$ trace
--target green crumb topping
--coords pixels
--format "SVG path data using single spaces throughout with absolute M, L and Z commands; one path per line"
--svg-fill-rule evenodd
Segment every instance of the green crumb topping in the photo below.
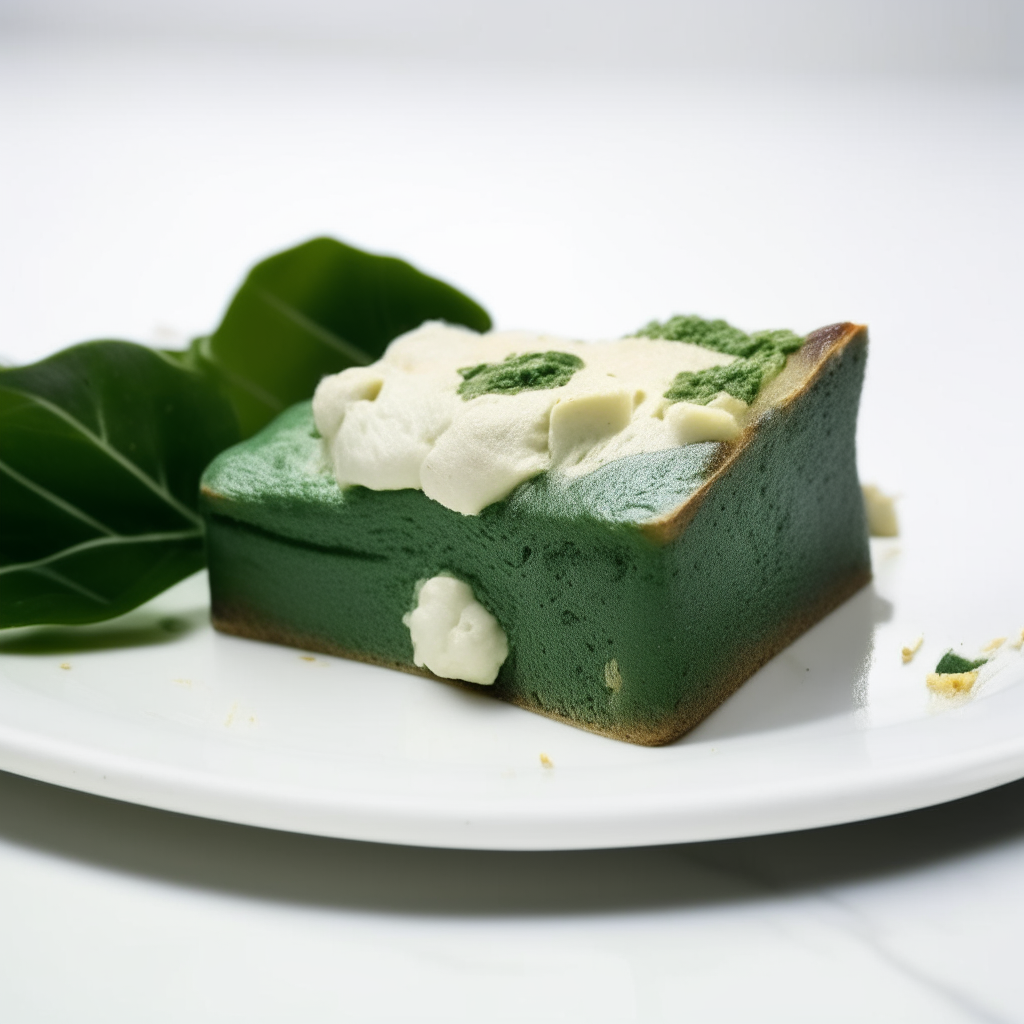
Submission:
M 726 354 L 746 358 L 768 349 L 787 353 L 798 350 L 804 342 L 801 337 L 788 330 L 774 330 L 757 332 L 749 335 L 723 320 L 708 320 L 695 316 L 675 316 L 664 322 L 652 321 L 636 332 L 637 336 L 686 342 Z
M 941 674 L 959 674 L 974 671 L 986 663 L 987 659 L 981 659 L 973 661 L 961 657 L 951 650 L 942 656 L 936 667 L 935 672 Z
M 694 316 L 676 316 L 662 323 L 653 321 L 637 332 L 637 336 L 685 342 L 737 357 L 737 361 L 727 366 L 713 367 L 703 371 L 679 373 L 664 396 L 671 401 L 685 401 L 697 404 L 707 404 L 722 390 L 750 405 L 763 384 L 777 374 L 785 365 L 786 356 L 803 346 L 803 338 L 788 330 L 759 331 L 749 335 L 721 320 L 707 320 Z
M 750 336 L 722 320 L 708 320 L 695 316 L 675 316 L 662 323 L 653 320 L 636 332 L 636 336 L 686 342 L 732 355 L 743 356 L 750 354 L 754 350 L 750 346 Z
M 486 394 L 499 394 L 512 395 L 528 390 L 556 388 L 567 384 L 575 372 L 585 365 L 577 355 L 558 351 L 548 351 L 541 353 L 527 353 L 520 355 L 509 355 L 502 363 L 486 363 L 458 369 L 464 380 L 457 390 L 465 401 Z
M 674 402 L 684 401 L 700 405 L 706 404 L 723 391 L 749 404 L 753 401 L 764 381 L 779 372 L 785 364 L 785 356 L 780 353 L 771 353 L 765 356 L 759 355 L 749 359 L 740 359 L 729 365 L 713 367 L 701 371 L 683 372 L 677 375 L 669 389 L 663 396 Z

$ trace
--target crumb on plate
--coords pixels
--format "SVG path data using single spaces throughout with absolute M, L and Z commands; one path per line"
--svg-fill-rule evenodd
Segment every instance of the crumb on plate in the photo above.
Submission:
M 977 670 L 960 673 L 940 673 L 936 672 L 930 673 L 926 676 L 926 685 L 934 692 L 946 696 L 969 692 L 975 683 L 979 674 Z
M 895 507 L 895 498 L 886 494 L 873 484 L 863 484 L 862 488 L 870 535 L 878 537 L 895 537 L 899 535 L 899 527 Z
M 901 653 L 903 664 L 909 663 L 923 644 L 924 638 L 922 634 L 908 645 L 903 647 Z

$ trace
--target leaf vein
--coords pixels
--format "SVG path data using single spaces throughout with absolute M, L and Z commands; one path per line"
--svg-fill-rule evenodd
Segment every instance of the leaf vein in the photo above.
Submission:
M 0 576 L 19 571 L 38 571 L 61 559 L 90 550 L 127 544 L 152 543 L 194 539 L 202 536 L 202 529 L 187 530 L 133 535 L 116 535 L 92 539 L 66 548 L 40 559 L 29 562 L 18 563 L 0 567 Z
M 63 420 L 88 438 L 113 460 L 174 509 L 187 520 L 198 527 L 201 521 L 197 514 L 183 504 L 165 488 L 161 487 L 153 478 L 101 437 L 87 427 L 79 420 L 55 404 L 35 393 L 26 392 L 32 399 L 52 414 Z
M 98 604 L 109 605 L 112 601 L 69 578 L 55 570 L 47 567 L 36 567 L 28 570 L 46 578 L 50 579 Z
M 200 347 L 200 355 L 203 360 L 214 365 L 218 371 L 232 384 L 246 392 L 252 397 L 277 413 L 284 409 L 284 403 L 271 393 L 266 391 L 250 379 L 243 376 L 223 362 L 213 349 L 210 339 L 206 337 Z
M 349 359 L 356 365 L 367 365 L 373 360 L 361 349 L 317 323 L 297 309 L 283 301 L 272 293 L 262 290 L 258 293 L 265 302 L 292 322 Z
M 101 533 L 114 537 L 116 532 L 81 509 L 28 478 L 0 459 L 0 470 L 27 489 L 33 492 L 46 501 Z

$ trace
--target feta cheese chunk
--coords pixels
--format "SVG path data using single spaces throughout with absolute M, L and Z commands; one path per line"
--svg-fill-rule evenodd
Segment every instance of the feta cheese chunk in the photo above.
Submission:
M 699 405 L 688 402 L 676 402 L 665 411 L 665 420 L 673 431 L 678 443 L 682 445 L 706 441 L 734 441 L 742 431 L 739 419 L 747 407 L 745 403 L 723 392 L 707 405 Z
M 577 465 L 596 445 L 621 432 L 629 425 L 633 410 L 633 394 L 621 388 L 570 394 L 557 402 L 551 410 L 548 444 L 552 459 L 555 463 L 567 466 Z
M 465 582 L 446 575 L 438 575 L 418 585 L 416 607 L 402 618 L 410 632 L 414 653 L 414 665 L 426 668 L 437 676 L 485 685 L 493 684 L 508 654 L 507 637 L 495 617 L 477 601 L 471 587 Z

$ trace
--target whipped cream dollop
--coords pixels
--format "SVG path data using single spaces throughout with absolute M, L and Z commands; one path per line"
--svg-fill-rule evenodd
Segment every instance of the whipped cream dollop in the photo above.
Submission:
M 735 357 L 683 342 L 639 338 L 585 343 L 522 330 L 481 333 L 433 321 L 393 341 L 378 362 L 323 378 L 313 398 L 314 419 L 335 477 L 341 486 L 356 484 L 377 490 L 416 488 L 450 509 L 471 516 L 508 495 L 521 483 L 545 471 L 573 476 L 586 474 L 615 459 L 701 441 L 731 441 L 741 433 L 746 404 L 722 392 L 708 405 L 672 402 L 662 397 L 678 374 L 732 363 Z M 467 368 L 502 363 L 507 357 L 555 351 L 576 356 L 582 363 L 564 384 L 509 393 L 481 393 L 467 399 L 459 390 Z

